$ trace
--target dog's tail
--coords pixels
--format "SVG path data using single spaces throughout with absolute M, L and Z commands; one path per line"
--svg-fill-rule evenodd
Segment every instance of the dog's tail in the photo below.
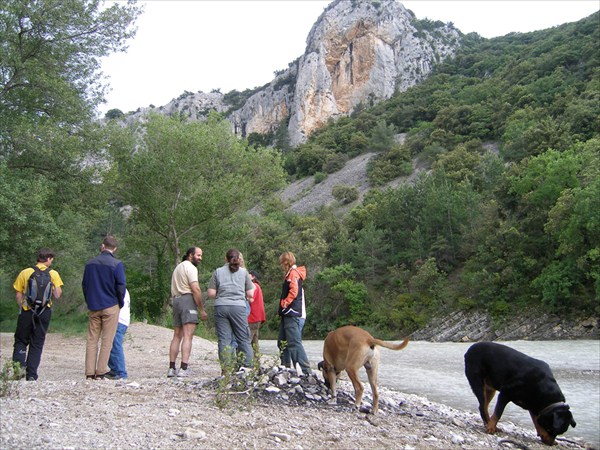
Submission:
M 406 337 L 401 344 L 397 344 L 390 342 L 388 342 L 373 338 L 371 345 L 377 345 L 393 350 L 400 350 L 405 348 L 408 344 L 410 337 Z

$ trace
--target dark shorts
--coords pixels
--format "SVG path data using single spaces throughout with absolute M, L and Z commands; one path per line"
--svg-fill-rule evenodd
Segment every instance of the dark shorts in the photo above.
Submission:
M 197 307 L 194 301 L 192 294 L 185 294 L 181 296 L 173 298 L 173 327 L 180 327 L 188 323 L 199 324 Z

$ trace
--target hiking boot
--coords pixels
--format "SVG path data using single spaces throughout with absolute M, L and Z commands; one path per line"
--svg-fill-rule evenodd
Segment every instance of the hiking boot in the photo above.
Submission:
M 177 377 L 180 378 L 185 378 L 189 377 L 189 369 L 184 369 L 180 368 L 177 373 Z
M 99 375 L 96 375 L 94 379 L 97 380 L 104 380 L 106 378 L 110 378 L 107 376 L 111 373 L 109 372 Z
M 173 368 L 169 368 L 168 370 L 167 377 L 169 378 L 176 377 L 177 375 L 177 373 L 175 369 Z

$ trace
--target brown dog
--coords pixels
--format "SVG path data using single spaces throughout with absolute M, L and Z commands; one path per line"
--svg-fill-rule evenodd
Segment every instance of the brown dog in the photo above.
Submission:
M 353 326 L 344 326 L 329 333 L 324 342 L 323 356 L 324 360 L 318 364 L 318 368 L 322 371 L 326 386 L 331 389 L 333 398 L 336 398 L 336 384 L 341 372 L 345 369 L 355 389 L 355 405 L 360 408 L 364 389 L 357 373 L 361 366 L 365 367 L 373 395 L 373 415 L 378 412 L 378 398 L 377 383 L 378 367 L 380 356 L 378 345 L 393 350 L 401 350 L 407 346 L 410 337 L 405 338 L 401 344 L 394 344 L 373 338 L 366 330 Z

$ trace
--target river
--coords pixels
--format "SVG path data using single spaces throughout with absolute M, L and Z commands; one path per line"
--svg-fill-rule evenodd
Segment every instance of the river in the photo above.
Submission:
M 477 401 L 470 388 L 464 373 L 464 354 L 471 344 L 467 343 L 436 343 L 417 341 L 410 343 L 403 351 L 393 351 L 383 348 L 379 372 L 379 385 L 406 393 L 422 396 L 432 401 L 445 404 L 452 407 L 477 413 Z M 582 438 L 596 447 L 600 447 L 600 341 L 582 340 L 580 341 L 511 341 L 502 343 L 518 350 L 532 357 L 546 361 L 550 366 L 572 412 L 577 425 L 566 432 L 563 437 L 576 436 Z M 526 428 L 533 428 L 529 413 L 511 402 L 507 407 L 500 422 L 507 420 Z M 305 349 L 313 367 L 322 359 L 323 341 L 304 341 Z M 276 341 L 269 340 L 261 341 L 261 353 L 268 355 L 278 355 Z M 360 371 L 363 382 L 368 382 L 364 369 Z M 494 410 L 491 404 L 490 413 Z

